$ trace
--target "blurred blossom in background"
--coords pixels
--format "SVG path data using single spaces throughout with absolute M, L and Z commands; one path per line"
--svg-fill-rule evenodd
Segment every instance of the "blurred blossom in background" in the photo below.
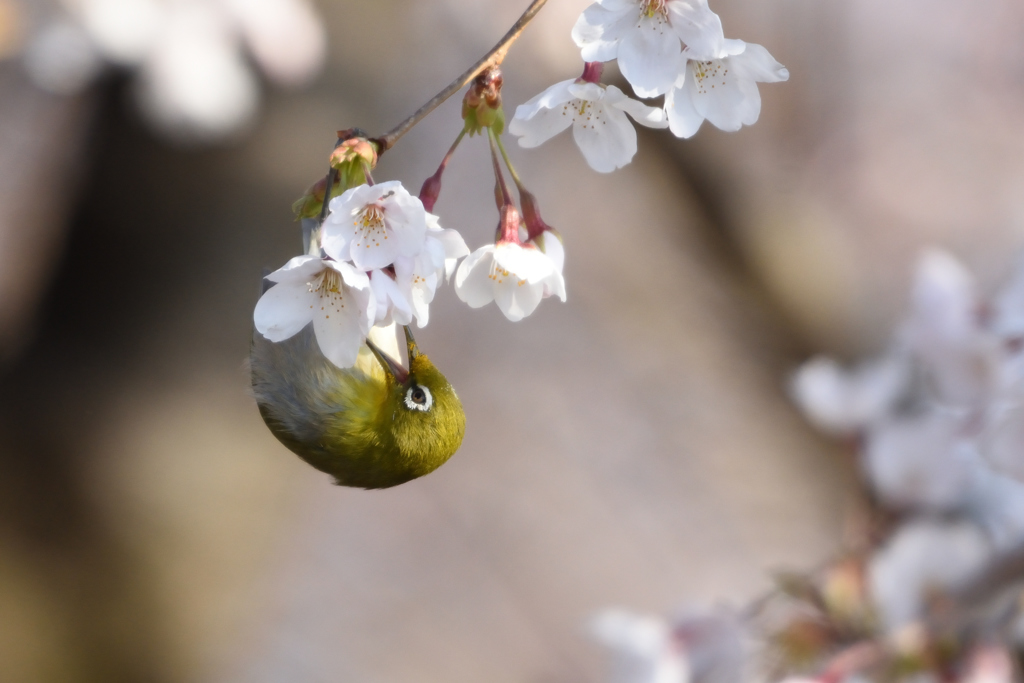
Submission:
M 60 95 L 75 95 L 87 89 L 109 69 L 120 68 L 130 72 L 134 99 L 151 125 L 163 136 L 175 142 L 214 142 L 240 133 L 252 124 L 259 105 L 261 87 L 254 66 L 274 85 L 297 86 L 309 83 L 322 69 L 327 44 L 324 28 L 316 9 L 304 0 L 68 0 L 48 3 L 40 0 L 29 5 L 8 4 L 12 35 L 16 19 L 26 23 L 21 57 L 30 82 L 45 91 Z
M 633 163 L 609 175 L 592 172 L 567 134 L 531 151 L 509 145 L 516 167 L 565 241 L 567 300 L 512 325 L 493 307 L 469 311 L 449 288 L 440 289 L 418 343 L 456 387 L 468 415 L 463 448 L 437 473 L 389 491 L 336 488 L 276 443 L 248 395 L 244 368 L 261 274 L 298 253 L 301 239 L 289 207 L 324 171 L 337 130 L 357 125 L 375 136 L 396 124 L 487 51 L 528 3 L 391 0 L 317 3 L 293 0 L 0 0 L 0 680 L 13 682 L 292 681 L 730 683 L 747 675 L 761 633 L 773 634 L 771 680 L 807 680 L 836 652 L 877 637 L 925 682 L 941 650 L 927 637 L 936 591 L 954 594 L 1019 549 L 1024 533 L 1019 395 L 1024 203 L 1024 6 L 1017 0 L 976 4 L 721 0 L 711 3 L 731 35 L 765 46 L 790 72 L 790 81 L 763 87 L 760 121 L 733 134 L 705 126 L 688 141 L 641 127 Z M 552 0 L 510 53 L 503 68 L 505 112 L 583 68 L 569 33 L 588 0 Z M 492 238 L 497 219 L 486 143 L 467 138 L 451 161 L 435 212 L 474 249 Z M 415 188 L 433 172 L 461 126 L 458 102 L 451 100 L 385 155 L 374 176 Z M 965 639 L 954 681 L 1013 681 L 1014 640 Z M 626 88 L 611 66 L 605 81 Z M 781 585 L 783 599 L 760 602 Z

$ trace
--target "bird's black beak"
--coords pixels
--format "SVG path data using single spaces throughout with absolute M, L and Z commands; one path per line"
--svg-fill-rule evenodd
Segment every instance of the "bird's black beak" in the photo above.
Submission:
M 408 357 L 411 368 L 412 360 L 420 355 L 416 342 L 412 334 L 411 329 L 407 324 L 404 328 L 407 343 Z
M 374 354 L 387 374 L 388 374 L 399 384 L 403 384 L 407 381 L 409 373 L 399 362 L 389 356 L 385 353 L 371 341 L 368 338 L 365 343 Z M 410 351 L 414 346 L 416 342 L 410 341 Z M 412 339 L 409 335 L 408 328 L 406 328 L 407 339 Z

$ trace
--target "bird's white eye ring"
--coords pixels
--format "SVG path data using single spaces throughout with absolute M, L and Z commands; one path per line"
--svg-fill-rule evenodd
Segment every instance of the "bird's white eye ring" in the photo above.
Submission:
M 414 385 L 407 390 L 404 401 L 408 409 L 424 412 L 428 411 L 432 406 L 433 401 L 431 393 L 427 387 L 418 385 Z

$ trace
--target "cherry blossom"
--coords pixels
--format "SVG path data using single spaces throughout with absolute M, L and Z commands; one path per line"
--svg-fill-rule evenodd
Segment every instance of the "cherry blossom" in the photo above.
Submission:
M 611 669 L 610 682 L 615 683 L 687 683 L 690 679 L 689 663 L 683 651 L 675 641 L 670 624 L 663 619 L 641 616 L 618 610 L 609 610 L 600 615 L 592 622 L 591 630 L 596 639 L 609 648 Z
M 910 379 L 910 365 L 905 356 L 893 353 L 876 360 L 869 361 L 849 370 L 842 368 L 835 360 L 824 357 L 816 357 L 802 366 L 793 378 L 791 392 L 796 403 L 816 426 L 824 431 L 839 435 L 846 435 L 854 433 L 888 414 L 906 389 Z
M 267 276 L 275 285 L 266 291 L 257 303 L 254 313 L 255 328 L 270 341 L 281 342 L 295 335 L 311 322 L 319 346 L 325 357 L 339 367 L 350 367 L 355 363 L 359 351 L 376 317 L 376 302 L 371 290 L 369 278 L 347 263 L 311 256 L 296 256 L 283 267 Z
M 509 320 L 516 322 L 531 314 L 545 296 L 557 296 L 564 302 L 566 298 L 564 279 L 554 260 L 533 242 L 522 244 L 510 241 L 505 241 L 482 247 L 471 254 L 460 265 L 455 278 L 455 290 L 460 299 L 474 309 L 495 301 L 501 311 Z
M 788 70 L 775 60 L 764 47 L 739 40 L 724 40 L 719 50 L 710 56 L 685 59 L 672 88 L 666 93 L 665 104 L 670 130 L 678 137 L 689 138 L 695 134 L 704 120 L 725 131 L 737 131 L 744 125 L 752 125 L 759 118 L 761 103 L 757 82 L 785 82 L 789 76 Z
M 190 143 L 214 141 L 240 133 L 253 121 L 259 104 L 261 86 L 252 68 L 257 65 L 271 81 L 286 86 L 306 83 L 321 69 L 326 53 L 326 33 L 314 5 L 307 0 L 66 0 L 56 3 L 68 11 L 45 11 L 38 19 L 53 15 L 51 23 L 41 22 L 28 38 L 23 55 L 28 76 L 40 88 L 65 95 L 83 91 L 110 66 L 138 74 L 132 85 L 133 94 L 147 120 L 173 141 Z
M 374 185 L 361 185 L 350 189 L 330 202 L 330 214 L 323 225 L 322 247 L 326 254 L 339 261 L 351 260 L 357 268 L 367 271 L 392 265 L 400 257 L 415 257 L 423 247 L 427 231 L 426 211 L 419 199 L 409 194 L 399 181 L 389 181 Z
M 436 217 L 428 213 L 428 229 L 423 250 L 414 258 L 399 258 L 394 265 L 397 280 L 416 320 L 418 327 L 424 327 L 429 322 L 429 305 L 433 300 L 437 286 L 443 278 L 449 278 L 454 271 L 457 260 L 469 254 L 469 250 L 461 236 L 456 230 L 439 228 Z
M 580 49 L 585 62 L 604 62 L 617 59 L 622 73 L 639 97 L 652 97 L 665 93 L 673 87 L 678 73 L 678 64 L 681 53 L 698 60 L 717 54 L 724 38 L 720 18 L 709 9 L 706 0 L 599 0 L 584 11 L 573 28 L 572 37 Z
M 884 505 L 910 513 L 958 515 L 975 523 L 997 550 L 1011 549 L 1024 541 L 1024 357 L 1019 341 L 1024 310 L 1024 298 L 1019 290 L 1024 284 L 1024 263 L 989 306 L 980 297 L 971 274 L 952 256 L 937 249 L 923 253 L 914 278 L 910 312 L 891 349 L 878 360 L 868 361 L 852 371 L 845 371 L 832 361 L 817 358 L 799 371 L 792 386 L 799 404 L 816 424 L 836 433 L 860 435 L 862 466 L 872 487 Z
M 457 260 L 469 255 L 470 251 L 461 235 L 455 229 L 445 229 L 440 227 L 437 216 L 427 213 L 428 228 L 427 237 L 427 244 L 430 245 L 432 240 L 439 242 L 443 253 L 443 262 L 439 263 L 435 256 L 434 264 L 438 271 L 439 276 L 443 273 L 445 279 L 450 279 L 455 270 Z
M 391 324 L 406 325 L 411 322 L 413 313 L 411 305 L 402 287 L 396 282 L 397 276 L 386 270 L 374 270 L 370 275 L 370 285 L 376 305 L 376 316 L 375 321 L 377 325 L 386 326 Z
M 577 80 L 560 81 L 518 107 L 509 127 L 509 132 L 519 137 L 519 146 L 526 148 L 536 147 L 571 125 L 574 138 L 589 165 L 598 172 L 610 172 L 629 163 L 637 151 L 637 135 L 626 114 L 642 125 L 653 128 L 666 128 L 668 124 L 664 111 L 630 98 L 615 86 Z
M 963 585 L 985 567 L 992 557 L 992 548 L 978 527 L 966 522 L 944 522 L 933 520 L 915 520 L 904 525 L 871 560 L 869 567 L 869 585 L 874 600 L 887 627 L 892 631 L 922 616 L 928 595 L 937 590 L 949 590 Z

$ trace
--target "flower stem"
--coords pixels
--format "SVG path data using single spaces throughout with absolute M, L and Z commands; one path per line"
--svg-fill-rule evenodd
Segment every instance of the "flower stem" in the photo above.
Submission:
M 449 149 L 439 166 L 438 172 L 443 171 L 446 167 L 458 146 L 465 136 L 467 131 L 463 128 Z
M 451 83 L 409 117 L 389 132 L 374 140 L 379 146 L 379 153 L 382 154 L 389 149 L 405 134 L 437 107 L 468 84 L 483 71 L 501 64 L 509 49 L 548 0 L 533 0 L 527 9 L 499 42 L 482 58 L 462 75 Z
M 492 129 L 488 128 L 488 134 L 492 156 L 492 162 L 494 170 L 497 187 L 500 193 L 500 197 L 501 201 L 498 207 L 500 211 L 505 206 L 513 204 L 512 197 L 501 170 L 495 138 L 496 136 Z
M 500 136 L 491 134 L 493 137 L 501 154 L 505 164 L 509 171 L 517 188 L 522 189 L 522 183 L 515 169 L 505 148 Z
M 446 167 L 458 146 L 465 136 L 467 131 L 465 126 L 460 132 L 456 139 L 442 160 L 435 174 L 425 180 L 421 188 L 419 197 L 425 208 L 428 212 L 432 212 L 439 195 L 441 188 L 441 179 Z

